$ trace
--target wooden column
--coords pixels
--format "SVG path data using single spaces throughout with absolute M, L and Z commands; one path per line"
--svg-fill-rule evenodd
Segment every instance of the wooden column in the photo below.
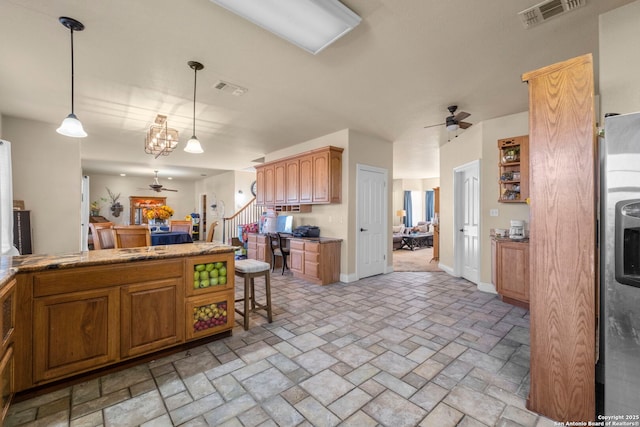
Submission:
M 522 79 L 529 83 L 530 178 L 530 261 L 531 387 L 527 408 L 559 421 L 589 421 L 595 418 L 595 332 L 596 320 L 595 305 L 596 269 L 595 226 L 595 183 L 594 166 L 597 159 L 595 148 L 594 91 L 592 56 L 589 54 L 524 74 Z

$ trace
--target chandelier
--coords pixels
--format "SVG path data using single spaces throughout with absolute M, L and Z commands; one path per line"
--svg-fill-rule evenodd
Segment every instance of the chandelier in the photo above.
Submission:
M 169 155 L 179 143 L 178 131 L 167 126 L 167 117 L 163 115 L 157 115 L 155 122 L 149 129 L 145 141 L 145 153 L 154 155 L 156 159 L 161 155 Z

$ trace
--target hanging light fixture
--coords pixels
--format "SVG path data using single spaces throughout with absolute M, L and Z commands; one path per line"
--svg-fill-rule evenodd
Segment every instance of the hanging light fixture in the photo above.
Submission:
M 204 152 L 198 139 L 195 132 L 195 121 L 196 99 L 197 72 L 198 71 L 204 68 L 203 64 L 195 61 L 189 61 L 188 64 L 190 68 L 194 70 L 194 91 L 193 114 L 193 136 L 188 140 L 187 144 L 184 149 L 184 151 L 190 153 L 199 154 Z
M 71 113 L 63 121 L 60 127 L 56 131 L 60 134 L 71 137 L 81 138 L 87 136 L 87 134 L 84 130 L 82 124 L 78 119 L 74 113 L 74 54 L 73 35 L 74 31 L 80 31 L 84 30 L 84 25 L 75 19 L 67 17 L 60 17 L 59 20 L 61 24 L 70 30 L 71 38 Z
M 152 154 L 157 158 L 161 155 L 169 155 L 179 143 L 179 138 L 178 131 L 168 127 L 166 116 L 158 114 L 155 120 L 155 124 L 150 127 L 145 140 L 145 153 Z

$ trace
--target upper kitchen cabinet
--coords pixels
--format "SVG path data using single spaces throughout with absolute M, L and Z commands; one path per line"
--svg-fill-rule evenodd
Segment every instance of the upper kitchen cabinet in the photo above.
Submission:
M 330 146 L 264 164 L 256 168 L 257 174 L 257 191 L 256 202 L 260 205 L 270 206 L 341 203 L 342 189 L 342 148 Z

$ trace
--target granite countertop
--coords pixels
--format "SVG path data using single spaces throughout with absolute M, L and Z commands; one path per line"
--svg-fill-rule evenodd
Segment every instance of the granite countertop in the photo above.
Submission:
M 18 272 L 32 272 L 56 269 L 60 269 L 84 266 L 113 264 L 123 262 L 161 259 L 232 252 L 237 248 L 236 247 L 213 242 L 215 243 L 197 243 L 173 245 L 167 245 L 132 248 L 97 250 L 64 254 L 25 255 L 12 257 L 6 256 L 0 256 L 0 287 L 4 286 Z
M 292 236 L 288 238 L 292 240 L 298 239 L 296 240 L 300 240 L 307 241 L 322 243 L 327 243 L 340 242 L 344 239 L 337 238 L 325 237 L 294 237 Z

